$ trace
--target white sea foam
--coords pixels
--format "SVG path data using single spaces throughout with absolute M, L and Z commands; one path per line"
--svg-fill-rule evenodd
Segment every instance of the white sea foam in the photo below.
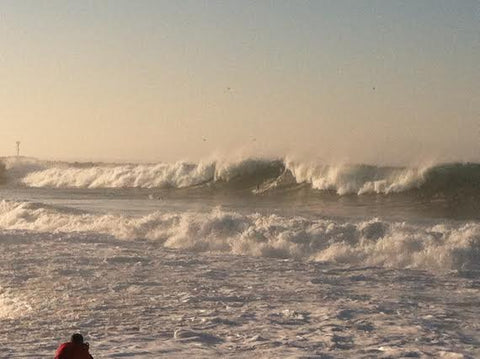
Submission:
M 323 261 L 353 265 L 368 265 L 401 268 L 422 268 L 437 271 L 456 269 L 480 270 L 480 225 L 476 223 L 418 225 L 399 222 L 389 222 L 378 220 L 344 222 L 328 219 L 308 219 L 301 217 L 285 217 L 274 215 L 251 214 L 247 215 L 217 209 L 207 213 L 192 212 L 174 213 L 155 212 L 142 217 L 131 217 L 116 215 L 97 215 L 24 202 L 11 202 L 3 201 L 0 205 L 0 228 L 12 230 L 26 230 L 38 232 L 89 232 L 96 236 L 106 234 L 125 240 L 132 240 L 142 238 L 162 242 L 164 246 L 202 252 L 220 252 L 244 255 Z
M 286 168 L 291 172 L 298 183 L 306 182 L 311 184 L 314 189 L 335 191 L 339 195 L 349 194 L 380 193 L 389 193 L 406 191 L 418 187 L 424 183 L 424 175 L 429 167 L 419 168 L 385 168 L 373 166 L 359 165 L 324 165 L 316 163 L 302 162 L 297 162 L 290 160 L 286 160 Z
M 480 353 L 478 345 L 479 291 L 478 281 L 473 276 L 436 274 L 426 271 L 360 266 L 347 266 L 309 261 L 281 260 L 248 256 L 221 255 L 163 248 L 154 241 L 118 241 L 104 235 L 88 233 L 46 233 L 2 230 L 0 234 L 0 254 L 2 270 L 0 293 L 0 358 L 51 357 L 57 345 L 65 340 L 74 332 L 81 332 L 90 343 L 90 351 L 94 357 L 171 358 L 249 357 L 292 358 L 310 357 L 355 358 L 387 357 L 392 358 L 419 357 L 478 358 Z M 372 238 L 388 230 L 380 221 L 362 226 L 364 235 Z
M 26 301 L 19 298 L 12 294 L 11 291 L 0 287 L 0 319 L 15 319 L 21 317 L 26 314 L 30 312 L 32 308 Z
M 178 162 L 174 164 L 132 165 L 118 165 L 114 166 L 102 165 L 83 168 L 64 166 L 57 166 L 34 172 L 28 174 L 23 178 L 22 182 L 31 187 L 53 187 L 58 188 L 62 187 L 79 188 L 115 188 L 138 187 L 142 188 L 163 187 L 174 187 L 181 188 L 196 185 L 213 179 L 215 171 L 212 163 L 200 163 L 197 165 L 193 165 L 183 162 Z

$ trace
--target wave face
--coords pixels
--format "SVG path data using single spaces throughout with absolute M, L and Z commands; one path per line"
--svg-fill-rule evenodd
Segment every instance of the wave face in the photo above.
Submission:
M 146 239 L 160 242 L 166 247 L 201 252 L 219 252 L 246 255 L 331 262 L 337 264 L 402 268 L 418 268 L 436 271 L 463 270 L 480 271 L 480 223 L 462 223 L 421 225 L 382 221 L 378 219 L 351 221 L 338 221 L 330 219 L 309 219 L 302 217 L 286 217 L 275 215 L 252 214 L 248 215 L 216 209 L 208 213 L 188 212 L 181 213 L 171 212 L 167 213 L 155 212 L 142 217 L 130 217 L 118 215 L 103 215 L 34 203 L 1 201 L 0 206 L 0 230 L 31 231 L 39 240 L 49 233 L 89 233 L 93 240 L 106 240 L 106 234 L 120 240 Z
M 181 162 L 171 165 L 166 164 L 148 165 L 101 166 L 96 166 L 88 168 L 60 167 L 53 167 L 31 173 L 25 176 L 21 181 L 26 185 L 32 187 L 77 188 L 143 188 L 166 187 L 174 187 L 179 188 L 192 186 L 207 182 L 212 180 L 214 175 L 214 167 L 210 164 L 205 164 L 194 165 Z
M 366 165 L 328 165 L 288 160 L 274 160 L 249 158 L 237 161 L 205 161 L 194 164 L 185 162 L 152 164 L 137 164 L 119 165 L 113 164 L 44 162 L 31 160 L 4 160 L 4 165 L 0 170 L 0 180 L 31 187 L 68 188 L 183 188 L 202 185 L 228 187 L 261 193 L 296 187 L 300 184 L 305 184 L 315 191 L 329 191 L 339 195 L 388 194 L 417 191 L 430 195 L 445 194 L 464 194 L 473 195 L 480 194 L 480 164 L 470 163 L 459 163 L 435 165 L 421 168 L 389 167 L 382 167 Z
M 281 161 L 275 161 L 256 159 L 247 159 L 233 163 L 225 162 L 201 162 L 197 164 L 182 162 L 171 164 L 162 163 L 158 164 L 136 165 L 94 165 L 82 166 L 62 163 L 26 173 L 23 178 L 17 178 L 17 182 L 32 187 L 69 188 L 185 188 L 213 182 L 218 183 L 234 183 L 244 187 L 257 185 L 267 179 L 278 176 L 283 170 L 283 165 Z M 18 173 L 23 171 L 13 168 Z

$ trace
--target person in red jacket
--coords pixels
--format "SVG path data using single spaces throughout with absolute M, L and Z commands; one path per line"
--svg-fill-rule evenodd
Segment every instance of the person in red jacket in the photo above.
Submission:
M 94 359 L 89 353 L 89 344 L 84 342 L 83 335 L 76 333 L 71 336 L 71 341 L 61 344 L 58 348 L 55 355 L 55 359 Z

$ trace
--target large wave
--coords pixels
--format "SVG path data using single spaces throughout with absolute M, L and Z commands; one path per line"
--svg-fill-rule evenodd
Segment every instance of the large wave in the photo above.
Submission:
M 418 268 L 436 271 L 463 270 L 480 271 L 480 223 L 408 224 L 404 222 L 390 222 L 377 219 L 353 221 L 340 221 L 332 219 L 309 219 L 302 217 L 287 217 L 275 215 L 243 214 L 216 209 L 208 213 L 190 212 L 155 212 L 142 217 L 132 217 L 117 215 L 103 215 L 34 203 L 2 201 L 0 205 L 0 230 L 31 231 L 31 240 L 40 240 L 49 233 L 90 234 L 93 241 L 112 236 L 119 240 L 145 239 L 159 242 L 166 247 L 202 252 L 221 252 L 234 254 L 331 262 L 339 264 L 401 268 Z
M 186 162 L 150 164 L 116 164 L 43 162 L 31 160 L 4 160 L 4 168 L 0 170 L 0 180 L 32 187 L 69 188 L 183 188 L 202 185 L 229 186 L 258 193 L 274 191 L 306 183 L 313 190 L 334 192 L 340 195 L 355 194 L 359 195 L 371 193 L 386 194 L 419 190 L 426 194 L 480 193 L 480 164 L 470 163 L 458 163 L 434 165 L 414 168 L 404 167 L 383 167 L 368 165 L 354 165 L 350 164 L 332 165 L 286 159 L 278 160 L 248 158 L 235 161 L 210 160 L 192 164 Z

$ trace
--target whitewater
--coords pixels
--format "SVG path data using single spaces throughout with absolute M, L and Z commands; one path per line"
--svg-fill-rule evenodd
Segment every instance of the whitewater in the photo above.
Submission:
M 207 159 L 199 162 L 137 164 L 45 161 L 20 157 L 0 160 L 0 358 L 52 357 L 57 345 L 77 330 L 85 335 L 95 358 L 234 357 L 402 358 L 406 357 L 473 358 L 480 357 L 480 163 L 448 163 L 406 167 L 324 163 L 286 158 Z

